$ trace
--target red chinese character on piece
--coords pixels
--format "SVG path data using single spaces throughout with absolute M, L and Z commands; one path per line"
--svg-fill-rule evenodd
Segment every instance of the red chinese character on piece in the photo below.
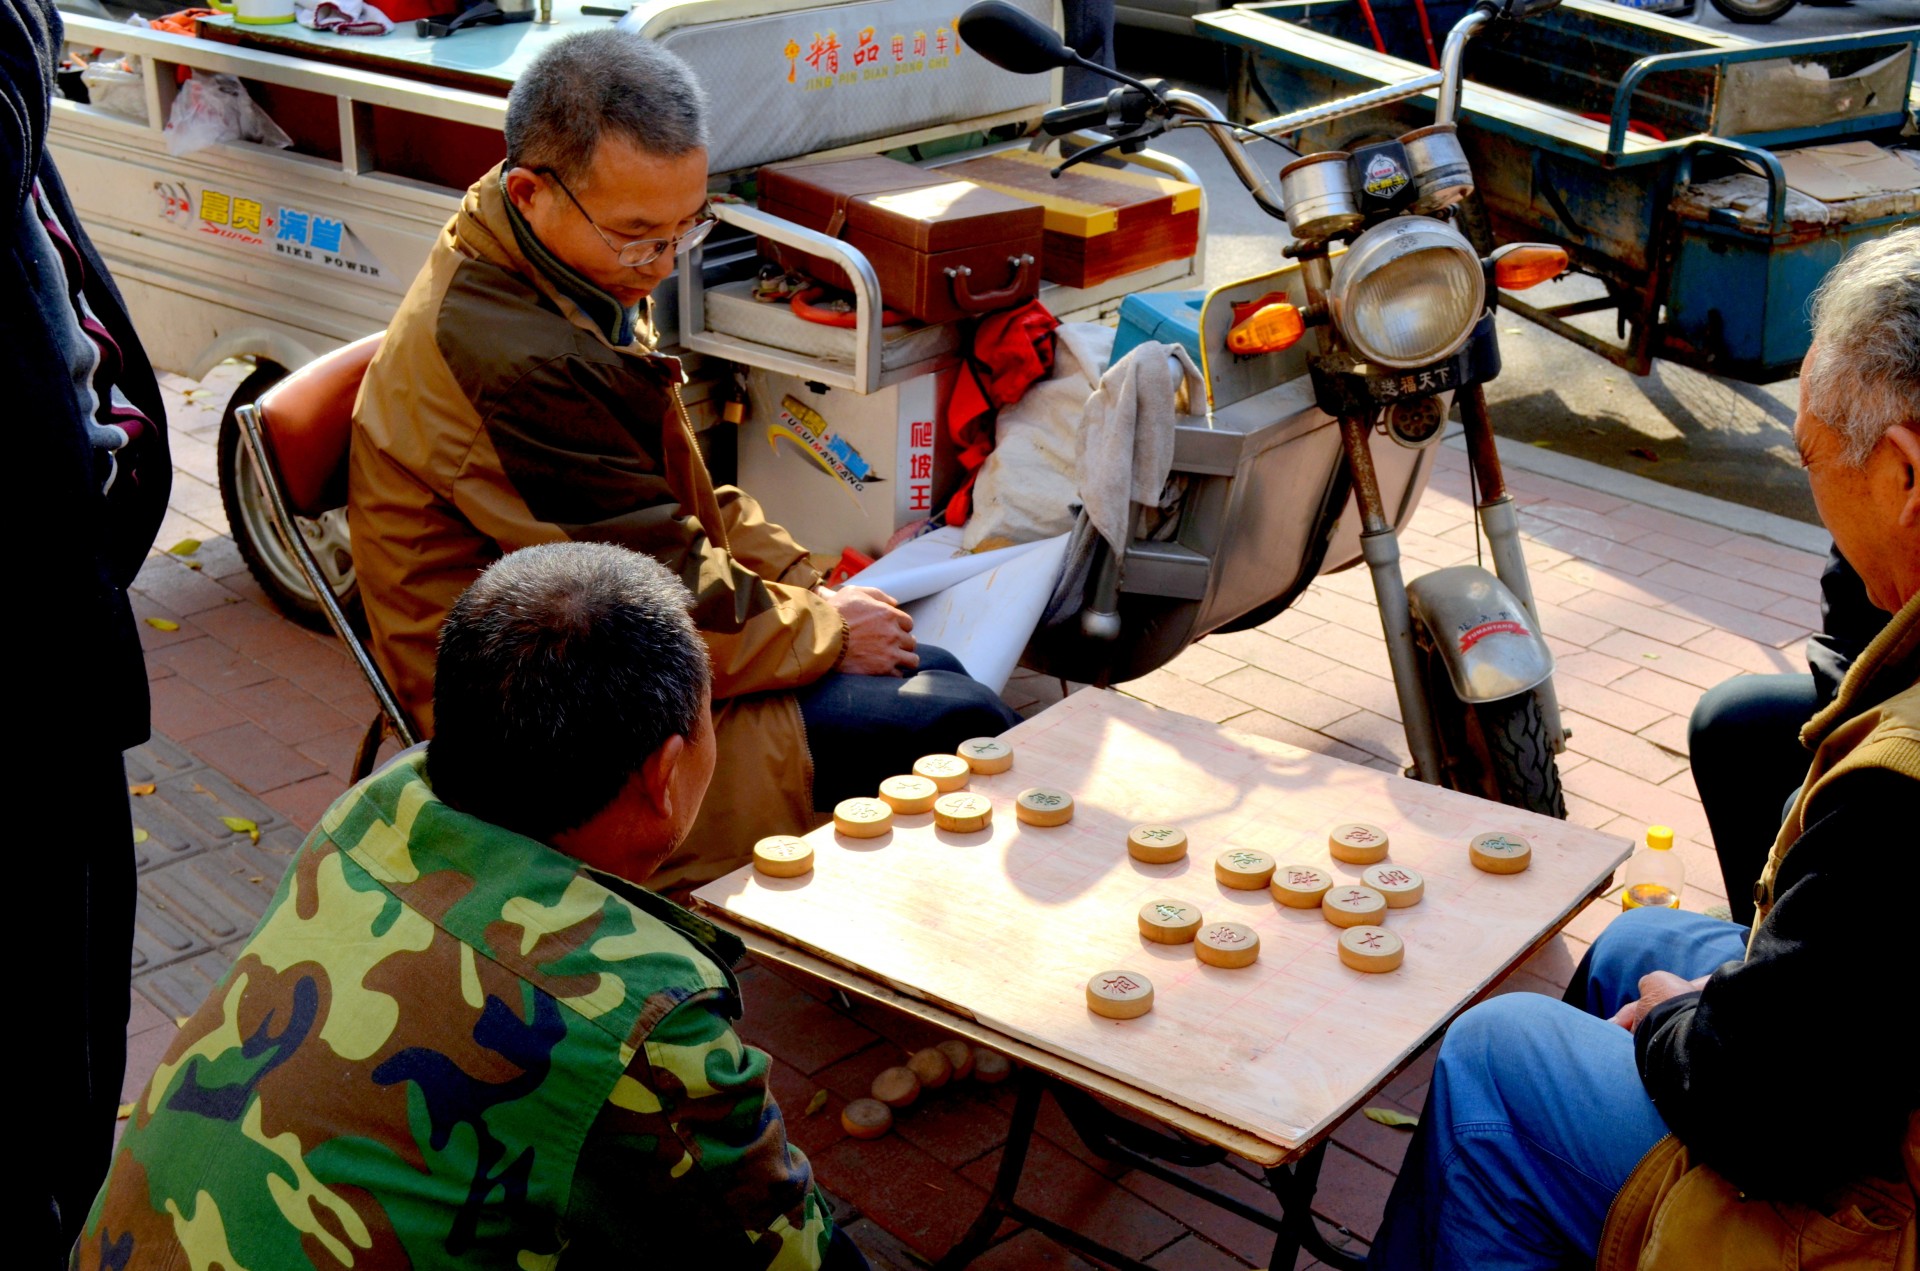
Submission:
M 789 62 L 789 73 L 786 81 L 791 84 L 796 82 L 797 72 L 797 61 L 802 51 L 797 42 L 789 39 L 782 54 Z
M 1104 981 L 1104 987 L 1111 991 L 1126 993 L 1137 992 L 1140 986 L 1129 977 L 1123 975 L 1114 977 Z
M 914 57 L 924 57 L 927 52 L 927 37 L 925 31 L 916 31 L 913 39 L 912 50 Z
M 916 511 L 931 511 L 930 498 L 930 485 L 917 483 L 910 486 L 911 501 L 909 510 Z
M 1404 871 L 1395 870 L 1385 872 L 1379 875 L 1382 882 L 1391 885 L 1406 885 L 1411 883 L 1411 879 Z
M 932 457 L 929 453 L 912 455 L 910 469 L 910 478 L 917 480 L 931 479 Z
M 1244 937 L 1230 927 L 1223 926 L 1210 933 L 1212 939 L 1217 943 L 1239 943 L 1244 941 Z
M 880 50 L 876 41 L 874 28 L 869 27 L 859 32 L 857 38 L 857 46 L 854 57 L 854 66 L 861 66 L 877 61 L 880 55 Z
M 919 449 L 930 447 L 934 444 L 934 424 L 930 421 L 917 421 L 911 424 L 910 444 L 913 448 Z
M 1316 875 L 1309 871 L 1300 870 L 1289 873 L 1289 880 L 1292 885 L 1298 887 L 1310 886 L 1317 881 Z
M 1359 943 L 1368 948 L 1377 948 L 1381 946 L 1382 942 L 1382 936 L 1378 933 L 1372 933 L 1361 938 Z
M 896 34 L 891 37 L 890 44 L 890 49 L 893 60 L 897 63 L 904 60 L 906 52 L 906 41 L 903 35 Z

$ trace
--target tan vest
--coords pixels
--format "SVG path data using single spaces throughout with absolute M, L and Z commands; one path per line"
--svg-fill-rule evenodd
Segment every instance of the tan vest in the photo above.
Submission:
M 1596 1260 L 1596 1271 L 1704 1271 L 1711 1268 L 1768 1268 L 1783 1271 L 1837 1271 L 1841 1268 L 1918 1269 L 1916 1243 L 1920 1230 L 1920 1111 L 1910 1115 L 1903 1150 L 1905 1180 L 1864 1179 L 1817 1205 L 1748 1200 L 1713 1169 L 1694 1163 L 1686 1146 L 1669 1134 L 1637 1166 L 1609 1209 Z M 1909 601 L 1855 663 L 1832 703 L 1802 729 L 1802 739 L 1814 752 L 1808 775 L 1772 849 L 1756 890 L 1756 931 L 1773 905 L 1775 881 L 1788 853 L 1842 773 L 1870 767 L 1888 768 L 1920 781 L 1920 595 Z

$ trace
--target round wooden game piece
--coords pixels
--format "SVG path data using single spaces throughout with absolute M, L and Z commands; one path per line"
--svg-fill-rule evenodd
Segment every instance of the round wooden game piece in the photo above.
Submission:
M 1222 968 L 1240 968 L 1250 965 L 1257 960 L 1259 951 L 1259 936 L 1250 927 L 1237 923 L 1224 922 L 1205 925 L 1194 940 L 1194 953 L 1200 962 Z
M 860 1098 L 849 1102 L 841 1113 L 841 1123 L 848 1136 L 858 1139 L 875 1139 L 887 1133 L 893 1125 L 893 1115 L 891 1109 L 884 1103 L 872 1098 Z
M 1367 867 L 1362 873 L 1362 882 L 1382 894 L 1389 909 L 1409 908 L 1420 903 L 1424 894 L 1424 879 L 1418 872 L 1410 868 L 1390 863 L 1381 863 Z
M 1371 887 L 1356 885 L 1343 885 L 1331 889 L 1322 900 L 1321 907 L 1324 918 L 1334 926 L 1347 928 L 1368 924 L 1376 924 L 1382 920 L 1387 908 L 1385 898 Z
M 1531 857 L 1531 845 L 1523 836 L 1509 832 L 1488 832 L 1475 837 L 1470 844 L 1470 858 L 1473 865 L 1483 871 L 1496 874 L 1514 874 L 1528 869 Z
M 983 737 L 962 742 L 956 749 L 957 755 L 967 763 L 973 773 L 981 775 L 991 775 L 1004 772 L 1011 768 L 1014 758 L 1013 747 L 997 738 Z
M 1176 826 L 1165 824 L 1143 824 L 1132 827 L 1129 832 L 1127 845 L 1130 856 L 1137 861 L 1150 864 L 1165 864 L 1179 860 L 1187 854 L 1188 841 L 1185 832 Z
M 891 777 L 882 782 L 879 788 L 879 796 L 895 813 L 906 815 L 925 813 L 931 810 L 941 791 L 932 780 L 922 776 L 909 774 Z
M 1141 935 L 1151 942 L 1171 945 L 1185 943 L 1193 940 L 1204 918 L 1198 907 L 1176 899 L 1158 899 L 1145 904 L 1138 913 L 1138 926 Z
M 1214 870 L 1217 881 L 1229 888 L 1240 890 L 1257 890 L 1268 886 L 1276 870 L 1276 862 L 1272 856 L 1264 852 L 1251 849 L 1235 848 L 1222 852 L 1215 859 Z
M 833 816 L 836 830 L 848 838 L 873 838 L 886 834 L 891 828 L 893 811 L 886 803 L 876 798 L 857 797 L 841 801 L 834 807 Z
M 1110 970 L 1099 973 L 1086 984 L 1086 995 L 1089 1008 L 1096 1014 L 1109 1019 L 1122 1020 L 1137 1018 L 1152 1010 L 1154 992 L 1150 981 L 1139 973 L 1123 970 Z
M 991 801 L 981 794 L 963 791 L 939 796 L 933 806 L 935 823 L 940 829 L 958 833 L 970 833 L 986 829 L 991 824 L 993 808 Z
M 1293 864 L 1277 865 L 1269 888 L 1275 901 L 1286 907 L 1304 909 L 1317 908 L 1334 883 L 1333 877 L 1326 871 L 1313 866 Z
M 1345 929 L 1338 941 L 1338 952 L 1341 962 L 1354 970 L 1371 973 L 1385 973 L 1396 969 L 1403 963 L 1404 945 L 1400 937 L 1386 928 L 1372 925 L 1361 925 Z
M 920 1081 L 923 1090 L 934 1090 L 943 1087 L 953 1076 L 953 1066 L 945 1054 L 937 1048 L 929 1047 L 916 1052 L 908 1061 L 908 1067 Z
M 973 1047 L 973 1073 L 975 1081 L 990 1085 L 1004 1081 L 1011 1073 L 1011 1062 L 1003 1053 L 980 1047 Z
M 903 1066 L 896 1066 L 885 1069 L 874 1078 L 870 1087 L 872 1097 L 891 1108 L 903 1108 L 912 1104 L 921 1092 L 921 1081 L 911 1068 Z
M 967 761 L 955 754 L 925 755 L 914 763 L 913 770 L 914 775 L 929 779 L 943 793 L 963 790 L 968 786 L 972 770 Z
M 956 1081 L 966 1080 L 974 1071 L 973 1048 L 967 1043 L 958 1039 L 948 1039 L 937 1043 L 936 1049 L 946 1057 L 952 1069 L 952 1079 Z
M 757 871 L 768 876 L 785 878 L 801 876 L 811 871 L 814 865 L 814 850 L 802 838 L 786 835 L 778 835 L 760 839 L 753 847 L 753 864 Z
M 1021 822 L 1038 827 L 1054 827 L 1070 822 L 1074 813 L 1074 802 L 1071 795 L 1064 791 L 1049 787 L 1032 787 L 1020 792 L 1016 799 L 1016 815 Z
M 1335 859 L 1346 863 L 1364 865 L 1374 863 L 1384 859 L 1388 853 L 1389 839 L 1387 832 L 1379 826 L 1362 822 L 1349 822 L 1337 826 L 1329 833 L 1329 851 Z

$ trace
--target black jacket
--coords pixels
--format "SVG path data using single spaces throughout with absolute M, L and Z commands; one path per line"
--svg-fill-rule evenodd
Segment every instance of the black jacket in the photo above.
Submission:
M 14 497 L 23 499 L 34 534 L 14 538 L 8 566 L 20 570 L 26 586 L 16 593 L 15 642 L 29 651 L 18 666 L 57 694 L 52 708 L 33 720 L 33 730 L 51 742 L 123 749 L 149 736 L 149 700 L 138 631 L 126 594 L 166 511 L 171 479 L 163 400 L 120 296 L 80 225 L 44 146 L 63 25 L 46 0 L 0 0 L 0 418 L 6 419 L 6 470 Z M 120 348 L 125 366 L 117 387 L 155 425 L 118 455 L 121 473 L 105 494 L 100 463 L 84 428 L 85 407 L 48 324 L 66 302 L 64 279 L 43 279 L 26 242 L 29 196 L 36 179 L 86 261 L 86 300 Z

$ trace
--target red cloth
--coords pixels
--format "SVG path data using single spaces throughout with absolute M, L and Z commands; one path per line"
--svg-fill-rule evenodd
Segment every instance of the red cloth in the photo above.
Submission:
M 964 526 L 970 514 L 971 487 L 994 444 L 989 429 L 995 412 L 1018 401 L 1030 385 L 1051 374 L 1058 320 L 1037 300 L 1020 307 L 980 318 L 973 334 L 970 355 L 958 376 L 947 409 L 948 430 L 958 449 L 958 460 L 967 475 L 945 510 L 947 525 Z

